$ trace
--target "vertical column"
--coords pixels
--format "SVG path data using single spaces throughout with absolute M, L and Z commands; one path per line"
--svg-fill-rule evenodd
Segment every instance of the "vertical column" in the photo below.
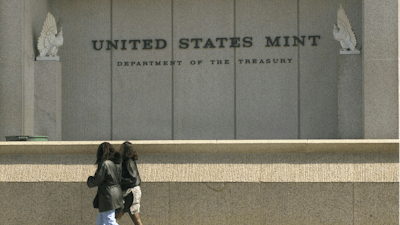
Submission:
M 31 135 L 33 131 L 32 123 L 33 117 L 33 111 L 31 107 L 33 103 L 27 104 L 30 97 L 33 98 L 33 78 L 26 76 L 24 58 L 25 51 L 24 38 L 25 33 L 24 30 L 25 25 L 24 16 L 24 1 L 10 1 L 0 0 L 0 43 L 2 43 L 0 46 L 0 140 L 4 140 L 4 137 L 10 135 Z
M 362 62 L 361 55 L 339 55 L 338 88 L 338 137 L 341 139 L 362 139 L 363 136 L 362 111 Z
M 363 62 L 364 82 L 363 86 L 364 104 L 364 138 L 368 139 L 373 138 L 398 138 L 398 112 L 399 108 L 398 103 L 398 32 L 398 3 L 396 0 L 382 1 L 365 0 L 363 7 L 363 34 L 364 38 L 363 47 Z
M 35 64 L 35 74 L 34 78 L 35 82 L 34 89 L 34 99 L 35 103 L 34 110 L 34 134 L 41 136 L 48 136 L 50 141 L 61 141 L 61 91 L 62 87 L 61 82 L 61 62 L 55 61 L 37 61 Z
M 24 4 L 23 11 L 23 39 L 21 45 L 23 45 L 22 57 L 23 79 L 24 83 L 23 100 L 23 121 L 24 125 L 23 127 L 24 131 L 23 134 L 31 135 L 35 133 L 34 130 L 34 110 L 35 104 L 34 95 L 34 91 L 35 56 L 38 55 L 37 44 L 38 39 L 41 33 L 42 26 L 45 19 L 47 15 L 47 0 L 23 0 Z

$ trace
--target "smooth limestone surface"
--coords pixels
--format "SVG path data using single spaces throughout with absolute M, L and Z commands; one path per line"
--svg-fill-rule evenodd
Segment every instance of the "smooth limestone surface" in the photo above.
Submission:
M 305 224 L 352 224 L 356 225 L 373 224 L 398 224 L 399 217 L 398 212 L 399 208 L 398 183 L 228 183 L 207 183 L 145 182 L 141 184 L 142 194 L 140 216 L 144 224 L 205 224 L 209 223 L 226 225 L 238 223 L 245 224 Z M 0 213 L 3 225 L 30 224 L 80 224 L 84 225 L 96 223 L 97 210 L 92 207 L 92 201 L 96 193 L 96 188 L 88 188 L 85 182 L 52 182 L 30 183 L 13 182 L 9 183 L 0 182 L 0 187 L 3 194 L 3 199 L 0 203 Z M 126 214 L 119 224 L 128 224 L 132 223 Z
M 398 136 L 397 120 L 397 58 L 391 58 L 396 48 L 387 51 L 375 50 L 397 45 L 397 32 L 384 23 L 396 15 L 394 1 L 380 5 L 371 15 L 362 12 L 374 9 L 374 2 L 354 0 L 344 2 L 336 1 L 243 1 L 239 0 L 201 1 L 97 1 L 93 6 L 91 1 L 50 1 L 49 8 L 57 17 L 64 19 L 65 35 L 67 41 L 60 51 L 63 67 L 63 140 L 134 139 L 138 140 L 199 139 L 274 139 L 359 138 L 360 131 L 353 132 L 354 127 L 350 125 L 343 126 L 341 110 L 349 105 L 345 103 L 341 104 L 338 91 L 340 67 L 343 61 L 339 60 L 340 45 L 332 36 L 333 23 L 337 22 L 337 8 L 342 4 L 348 16 L 364 58 L 363 68 L 366 78 L 364 85 L 365 105 L 365 128 L 363 132 L 369 138 L 394 138 Z M 222 48 L 215 38 L 226 38 L 239 37 L 242 45 L 244 37 L 253 37 L 252 47 L 230 47 L 228 40 Z M 117 49 L 106 50 L 106 41 L 101 51 L 94 50 L 92 40 L 119 40 Z M 266 47 L 266 36 L 273 38 L 281 36 L 281 47 Z M 363 119 L 358 110 L 346 109 L 352 121 L 359 121 Z M 294 46 L 293 36 L 306 36 L 304 45 Z M 164 39 L 168 45 L 162 49 L 156 49 L 156 39 Z M 346 73 L 359 69 L 359 62 L 346 66 Z M 181 38 L 187 38 L 189 46 L 186 50 L 180 47 Z M 141 40 L 136 51 L 132 49 L 131 39 Z M 152 49 L 143 49 L 144 40 L 152 40 Z M 311 35 L 319 35 L 316 46 L 312 46 Z M 204 48 L 209 37 L 215 47 Z M 290 37 L 289 46 L 284 46 L 284 36 Z M 194 37 L 203 39 L 196 48 Z M 353 89 L 343 92 L 344 96 L 351 96 Z M 271 63 L 260 63 L 260 59 L 270 59 Z M 361 80 L 354 80 L 355 87 L 361 85 Z M 126 49 L 122 50 L 122 40 L 126 40 Z M 389 54 L 393 63 L 388 62 L 385 54 Z M 383 34 L 384 41 L 376 41 Z M 176 61 L 174 66 L 169 65 L 171 60 Z M 153 60 L 153 65 L 143 65 Z M 157 60 L 163 65 L 154 65 Z M 279 63 L 273 63 L 273 59 L 278 59 Z M 392 10 L 385 12 L 386 6 Z M 383 19 L 377 18 L 384 13 Z M 383 28 L 384 32 L 375 32 Z
M 353 0 L 344 2 L 302 1 L 236 1 L 230 0 L 196 2 L 184 1 L 112 1 L 76 1 L 38 1 L 2 2 L 2 14 L 0 38 L 4 44 L 1 48 L 1 102 L 3 106 L 0 110 L 1 123 L 0 136 L 29 134 L 33 132 L 33 90 L 34 58 L 38 53 L 35 46 L 47 11 L 53 12 L 57 20 L 62 17 L 65 42 L 59 51 L 63 68 L 63 123 L 63 140 L 144 139 L 214 139 L 335 138 L 341 137 L 341 109 L 347 105 L 338 105 L 339 95 L 337 90 L 340 62 L 337 58 L 340 44 L 332 38 L 332 26 L 326 26 L 336 22 L 338 5 L 342 4 L 355 32 L 363 59 L 364 127 L 364 138 L 398 138 L 398 128 L 397 25 L 398 3 L 394 0 L 382 2 Z M 165 49 L 139 50 L 94 50 L 92 40 L 131 39 L 137 37 L 143 39 L 163 38 L 168 43 Z M 253 36 L 253 47 L 193 48 L 194 41 L 188 49 L 179 48 L 179 38 L 203 38 L 202 45 L 207 38 L 228 37 Z M 266 44 L 265 36 L 279 36 L 321 35 L 317 46 L 310 46 L 310 40 L 306 38 L 305 46 L 258 47 Z M 159 66 L 118 68 L 118 60 L 154 60 L 182 60 L 182 66 Z M 250 59 L 291 57 L 292 61 L 277 65 L 241 64 L 238 60 L 246 57 Z M 211 65 L 210 59 L 222 59 L 225 64 Z M 191 60 L 203 60 L 201 65 L 190 65 Z M 355 120 L 360 120 L 358 113 L 351 113 Z
M 50 1 L 48 9 L 54 15 L 56 19 L 62 18 L 63 22 L 63 30 L 64 44 L 59 50 L 60 62 L 63 64 L 62 75 L 62 130 L 62 140 L 96 140 L 111 139 L 111 117 L 112 113 L 111 102 L 112 91 L 111 82 L 111 66 L 110 61 L 112 56 L 110 51 L 96 51 L 93 49 L 92 40 L 103 39 L 111 39 L 111 24 L 110 1 L 102 0 L 94 2 L 85 0 L 75 0 L 71 1 Z
M 24 42 L 23 35 L 24 32 L 21 28 L 24 20 L 23 13 L 23 3 L 20 1 L 10 1 L 2 0 L 0 3 L 2 6 L 0 10 L 0 21 L 1 25 L 0 34 L 0 41 L 7 44 L 0 45 L 0 74 L 0 103 L 2 106 L 0 110 L 0 118 L 7 118 L 7 120 L 2 119 L 2 124 L 0 127 L 0 133 L 5 135 L 13 133 L 17 134 L 23 132 L 23 123 L 22 118 L 24 117 L 22 107 L 23 109 L 23 82 L 24 78 L 22 73 L 23 69 L 21 62 L 23 62 L 23 45 L 20 44 Z M 2 136 L 0 140 L 6 140 Z
M 354 224 L 367 224 L 365 225 L 374 224 L 398 224 L 399 219 L 398 214 L 399 200 L 398 183 L 355 183 L 354 186 Z
M 140 140 L 167 140 L 172 138 L 172 70 L 172 66 L 163 65 L 165 60 L 169 64 L 172 58 L 171 1 L 161 1 L 157 0 L 149 1 L 145 0 L 135 1 L 127 0 L 123 1 L 113 1 L 112 10 L 112 40 L 119 40 L 118 47 L 122 49 L 122 40 L 126 41 L 126 50 L 112 50 L 112 59 L 111 63 L 112 73 L 112 134 L 114 140 L 129 140 L 133 139 Z M 163 39 L 168 43 L 163 50 L 154 50 L 157 46 L 155 39 Z M 151 40 L 152 50 L 143 50 L 144 40 Z M 136 51 L 132 49 L 133 45 L 129 44 L 129 40 L 139 40 Z M 101 51 L 91 53 L 99 55 Z M 162 63 L 156 66 L 156 62 Z M 102 39 L 99 35 L 98 39 Z
M 364 58 L 364 70 L 369 71 L 364 73 L 364 94 L 367 89 L 369 94 L 364 96 L 364 138 L 379 138 L 383 137 L 398 138 L 398 126 L 399 122 L 397 117 L 399 108 L 398 105 L 398 90 L 397 92 L 398 84 L 398 63 L 397 59 L 368 59 Z M 377 97 L 382 95 L 388 96 L 383 99 Z
M 364 99 L 364 138 L 380 138 L 384 136 L 390 138 L 399 138 L 398 126 L 399 122 L 398 117 L 399 112 L 398 87 L 398 46 L 397 42 L 398 38 L 398 1 L 381 1 L 365 0 L 363 6 L 364 19 L 363 24 L 364 39 L 363 44 L 363 57 L 364 79 L 363 83 Z M 384 99 L 378 96 L 386 96 Z
M 1 7 L 1 20 L 0 40 L 3 44 L 0 48 L 0 103 L 2 106 L 0 110 L 0 120 L 2 125 L 0 128 L 0 141 L 5 140 L 5 136 L 18 135 L 34 135 L 34 67 L 35 55 L 37 54 L 36 43 L 45 17 L 47 13 L 47 1 L 43 0 L 29 1 L 25 0 L 23 1 L 0 1 Z
M 39 0 L 33 1 L 26 0 L 20 1 L 23 5 L 24 9 L 23 13 L 24 17 L 24 23 L 23 30 L 24 34 L 22 64 L 22 73 L 23 79 L 19 81 L 22 82 L 24 90 L 23 95 L 23 112 L 24 116 L 23 119 L 24 129 L 22 133 L 15 133 L 10 135 L 22 134 L 31 135 L 35 135 L 35 120 L 34 118 L 35 110 L 34 106 L 35 102 L 34 95 L 36 90 L 35 87 L 35 57 L 38 53 L 37 46 L 37 41 L 41 31 L 41 27 L 43 26 L 43 22 L 47 14 L 47 0 Z M 61 86 L 56 88 L 61 91 Z M 62 139 L 54 139 L 58 141 Z
M 342 139 L 359 139 L 363 138 L 363 127 L 362 112 L 363 114 L 362 105 L 363 100 L 362 87 L 362 55 L 340 55 L 339 58 L 340 65 L 338 74 L 338 137 Z
M 201 1 L 193 0 L 186 1 L 173 1 L 173 23 L 171 28 L 173 31 L 174 51 L 173 58 L 176 60 L 183 60 L 182 65 L 174 67 L 173 74 L 173 89 L 174 93 L 173 114 L 173 125 L 174 139 L 235 139 L 234 85 L 234 49 L 225 44 L 225 48 L 219 48 L 214 39 L 218 37 L 232 37 L 235 35 L 234 30 L 234 8 L 233 1 L 229 0 L 214 1 L 210 0 Z M 188 38 L 190 44 L 187 49 L 180 48 L 178 44 L 181 38 Z M 214 42 L 215 48 L 204 48 L 209 37 Z M 201 38 L 203 39 L 198 48 L 192 40 L 194 38 Z M 223 60 L 224 64 L 212 64 L 211 60 Z M 225 64 L 225 60 L 229 60 L 229 64 Z
M 252 37 L 253 43 L 251 47 L 235 48 L 236 108 L 236 139 L 298 139 L 298 66 L 299 62 L 298 54 L 299 48 L 294 46 L 284 47 L 285 42 L 283 37 L 297 35 L 299 21 L 297 20 L 298 10 L 296 0 L 274 1 L 235 1 L 235 25 L 235 33 L 238 38 Z M 274 41 L 276 37 L 280 37 L 280 47 L 267 47 L 266 37 L 270 37 Z M 291 46 L 293 41 L 290 39 Z
M 35 77 L 34 81 L 35 85 L 34 103 L 34 136 L 47 136 L 49 141 L 61 141 L 62 103 L 62 64 L 57 61 L 39 61 L 35 63 Z
M 338 61 L 339 50 L 341 46 L 333 37 L 332 33 L 333 27 L 333 23 L 337 23 L 337 10 L 342 1 L 325 1 L 314 0 L 310 1 L 300 1 L 299 8 L 299 35 L 321 35 L 318 46 L 310 47 L 299 47 L 299 55 L 300 59 L 299 70 L 299 88 L 300 108 L 299 112 L 300 118 L 300 138 L 320 139 L 338 137 L 338 74 L 340 65 Z M 346 1 L 343 6 L 358 39 L 360 42 L 361 32 L 362 16 L 361 12 L 363 3 L 359 0 Z

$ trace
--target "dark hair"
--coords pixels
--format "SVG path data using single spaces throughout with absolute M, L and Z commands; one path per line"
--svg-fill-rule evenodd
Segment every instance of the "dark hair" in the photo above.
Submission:
M 102 160 L 106 159 L 110 159 L 114 157 L 114 155 L 116 152 L 112 145 L 111 144 L 107 142 L 104 142 L 99 145 L 96 156 L 97 158 L 95 164 L 99 164 Z
M 129 141 L 125 141 L 122 145 L 123 145 L 123 148 L 119 150 L 121 151 L 119 152 L 123 159 L 124 160 L 130 159 L 137 160 L 138 160 L 138 155 L 137 157 L 136 151 L 133 150 L 133 145 Z

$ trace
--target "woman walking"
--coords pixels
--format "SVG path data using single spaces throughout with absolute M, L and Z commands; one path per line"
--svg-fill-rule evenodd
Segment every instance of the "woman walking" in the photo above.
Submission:
M 96 187 L 97 185 L 98 189 L 97 194 L 93 202 L 94 207 L 99 209 L 97 220 L 97 225 L 118 225 L 115 218 L 115 210 L 121 209 L 123 206 L 123 202 L 122 193 L 120 185 L 121 175 L 122 171 L 121 164 L 121 157 L 119 153 L 115 151 L 111 144 L 107 142 L 103 142 L 98 148 L 97 152 L 97 156 L 96 163 L 98 167 L 94 176 L 90 176 L 87 181 L 88 188 Z
M 134 151 L 131 143 L 126 141 L 121 146 L 119 152 L 123 159 L 122 166 L 122 173 L 121 186 L 125 203 L 124 202 L 124 207 L 122 212 L 116 214 L 117 222 L 123 216 L 125 212 L 129 213 L 131 219 L 135 225 L 142 225 L 139 215 L 140 210 L 141 188 L 140 190 L 141 181 L 139 173 L 137 168 L 136 161 L 138 158 L 136 151 Z

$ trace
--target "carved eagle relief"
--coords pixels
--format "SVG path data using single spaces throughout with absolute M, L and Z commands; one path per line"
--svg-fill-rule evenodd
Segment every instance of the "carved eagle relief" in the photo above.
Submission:
M 56 21 L 53 15 L 49 12 L 48 13 L 42 28 L 41 34 L 38 40 L 38 49 L 40 53 L 40 57 L 57 57 L 58 48 L 63 44 L 62 24 L 62 20 L 60 19 L 57 25 Z
M 354 32 L 352 29 L 350 22 L 341 4 L 339 10 L 338 8 L 337 17 L 337 24 L 338 25 L 334 24 L 333 35 L 335 39 L 336 40 L 340 42 L 342 48 L 341 51 L 349 51 L 358 52 L 360 51 L 356 49 L 357 41 Z

